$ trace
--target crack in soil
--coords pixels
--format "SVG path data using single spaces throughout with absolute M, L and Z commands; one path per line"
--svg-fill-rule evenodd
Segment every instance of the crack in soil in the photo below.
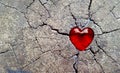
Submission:
M 16 61 L 19 65 L 21 65 L 17 55 L 15 51 L 15 48 L 12 48 L 16 45 L 12 45 L 10 42 L 9 44 L 13 47 L 11 47 L 9 48 L 13 51 L 14 57 Z M 16 68 L 18 68 L 19 70 L 19 68 L 16 64 Z
M 101 35 L 109 33 L 120 30 L 120 28 L 115 29 L 108 31 L 103 31 L 102 27 L 97 23 L 93 20 L 95 19 L 92 19 L 91 12 L 90 12 L 92 1 L 93 0 L 90 0 L 90 2 L 88 8 L 88 12 L 89 20 L 93 22 L 93 23 L 99 27 L 102 32 L 102 34 L 95 34 L 97 35 Z M 112 9 L 112 10 L 109 11 L 113 13 L 113 16 L 117 19 L 113 12 L 112 12 L 114 8 L 116 7 L 114 5 Z M 120 2 L 116 3 L 119 4 Z
M 96 63 L 98 64 L 101 69 L 103 73 L 105 73 L 103 66 L 99 63 L 95 57 L 97 53 L 98 51 L 99 53 L 99 48 L 97 51 L 93 51 L 91 46 L 89 49 L 92 54 L 93 54 L 93 58 Z
M 25 13 L 21 11 L 15 7 L 5 4 L 1 2 L 0 3 L 0 4 L 4 6 L 15 10 L 23 14 Z
M 53 28 L 54 27 L 50 25 L 44 22 L 43 21 L 42 25 L 40 25 L 37 27 L 33 27 L 28 23 L 30 27 L 30 28 L 37 29 L 38 27 L 49 26 L 51 30 L 55 31 L 59 34 L 67 36 L 69 36 L 69 34 L 64 32 L 60 32 L 59 29 Z
M 43 1 L 39 0 L 39 3 L 44 7 L 47 12 L 49 16 L 47 17 L 50 18 L 51 16 L 51 15 L 49 11 L 42 2 Z
M 109 31 L 103 31 L 103 34 L 111 33 L 112 32 L 119 31 L 120 29 L 120 28 L 116 28 L 118 29 L 114 29 Z
M 34 0 L 26 7 L 27 10 L 30 6 L 31 8 L 31 5 L 36 1 Z
M 20 69 L 23 69 L 27 67 L 32 64 L 33 64 L 38 61 L 41 57 L 41 55 L 42 55 L 49 52 L 60 51 L 60 52 L 65 49 L 60 50 L 56 50 L 52 49 L 50 50 L 44 51 L 39 55 L 40 56 L 30 61 L 29 62 L 29 63 L 25 65 Z M 60 54 L 60 56 L 64 58 L 65 59 L 67 58 L 65 57 Z
M 40 50 L 43 54 L 44 52 L 42 50 L 42 48 L 37 37 L 35 37 L 35 39 L 38 45 L 41 50 Z
M 25 12 L 24 14 L 24 19 L 25 17 L 26 21 L 30 28 L 36 28 L 32 26 L 29 21 L 29 17 L 28 19 Z
M 52 26 L 48 25 L 51 29 L 52 30 L 56 31 L 57 33 L 62 35 L 69 36 L 69 34 L 67 33 L 61 32 L 57 29 L 53 28 Z
M 99 27 L 102 32 L 101 34 L 94 34 L 97 35 L 101 35 L 113 32 L 118 31 L 120 30 L 120 28 L 118 28 L 108 31 L 103 31 L 102 27 L 91 18 L 90 17 L 90 21 L 91 21 L 96 25 Z
M 107 56 L 116 63 L 120 65 L 115 59 L 111 56 L 102 48 L 101 47 L 98 43 L 97 40 L 95 40 L 97 47 L 104 52 L 105 55 Z
M 38 61 L 41 57 L 41 55 L 42 55 L 49 52 L 53 50 L 48 50 L 41 53 L 43 54 L 40 54 L 40 56 L 36 58 L 31 60 L 30 62 L 29 60 L 29 63 L 24 65 L 21 69 L 23 69 L 32 64 Z
M 78 26 L 77 21 L 76 23 L 77 19 L 76 18 L 71 11 L 70 5 L 72 4 L 69 4 L 68 7 L 69 7 L 69 11 L 71 15 L 75 22 L 75 25 Z
M 76 56 L 75 60 L 74 58 L 75 62 L 73 64 L 73 68 L 75 72 L 76 73 L 78 73 L 78 69 L 77 64 L 78 62 L 79 52 L 78 50 L 78 54 L 77 52 L 74 56 Z
M 88 16 L 91 20 L 91 12 L 90 9 L 91 11 L 92 0 L 90 0 L 88 7 Z
M 98 43 L 95 39 L 97 47 L 99 48 L 97 52 L 96 50 L 95 53 L 91 48 L 89 49 L 93 55 L 93 57 L 95 61 L 100 67 L 101 68 L 103 73 L 105 73 L 103 66 L 100 64 L 100 61 L 99 63 L 95 57 L 96 53 L 99 52 L 99 49 L 103 51 L 107 57 L 108 56 L 111 60 L 112 59 L 115 63 L 120 64 L 118 63 L 117 62 L 114 58 L 111 57 L 113 56 L 108 55 L 106 51 L 102 48 L 100 47 L 102 46 L 98 45 Z M 88 6 L 88 10 L 89 14 L 88 14 L 90 21 L 91 21 L 95 24 L 101 29 L 102 33 L 103 34 L 95 34 L 97 35 L 101 35 L 109 33 L 120 30 L 120 28 L 114 29 L 110 31 L 103 31 L 100 25 L 97 25 L 99 24 L 95 22 L 94 19 L 93 20 L 91 16 L 90 12 L 91 14 L 90 9 L 92 1 L 93 0 L 90 0 L 90 5 Z
M 101 49 L 106 56 L 107 56 L 117 64 L 120 65 L 115 59 L 111 56 L 102 48 L 101 47 L 98 43 L 97 40 L 95 40 L 96 44 L 99 49 L 97 51 L 93 51 L 91 46 L 89 49 L 93 55 L 93 57 L 95 61 L 100 67 L 101 68 L 103 73 L 105 73 L 104 69 L 100 63 L 100 61 L 99 63 L 95 57 L 97 53 L 98 53 Z
M 89 10 L 91 9 L 92 1 L 93 0 L 90 0 L 88 7 L 88 11 Z
M 7 50 L 0 52 L 0 54 L 4 54 L 10 51 L 11 50 Z
M 1 2 L 0 3 L 0 4 L 5 6 L 6 7 L 14 9 L 18 11 L 19 10 L 15 7 L 7 5 Z
M 120 17 L 117 17 L 114 13 L 113 11 L 120 2 L 120 1 L 115 5 L 114 5 L 112 9 L 110 11 L 114 17 L 114 18 L 119 19 L 120 19 Z
M 94 58 L 95 62 L 99 65 L 102 70 L 103 73 L 105 73 L 103 66 L 99 63 L 95 57 Z

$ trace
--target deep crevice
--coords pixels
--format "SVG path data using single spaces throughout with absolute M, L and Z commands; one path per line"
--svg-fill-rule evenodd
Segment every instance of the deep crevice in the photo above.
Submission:
M 69 34 L 67 33 L 61 32 L 57 29 L 53 28 L 52 26 L 48 25 L 51 29 L 52 30 L 56 31 L 57 33 L 62 35 L 69 36 Z
M 43 24 L 42 25 L 38 25 L 42 27 L 43 26 L 49 26 L 51 30 L 55 31 L 59 34 L 67 36 L 69 36 L 69 34 L 68 33 L 60 32 L 59 29 L 54 28 L 50 25 L 48 25 L 48 24 L 43 22 Z
M 74 68 L 75 73 L 78 73 L 77 63 L 78 61 L 79 52 L 75 54 L 76 58 L 75 57 L 75 61 L 73 65 L 73 70 Z
M 93 0 L 90 0 L 88 8 L 89 11 L 91 9 L 92 1 Z
M 90 0 L 88 7 L 88 15 L 90 19 L 91 17 L 91 13 L 90 9 L 91 11 L 92 0 Z
M 60 32 L 59 29 L 56 29 L 51 26 L 52 25 L 48 25 L 48 24 L 43 22 L 42 24 L 37 26 L 37 27 L 33 27 L 30 23 L 28 18 L 27 18 L 25 14 L 24 13 L 24 17 L 25 17 L 30 28 L 35 29 L 39 28 L 38 27 L 49 26 L 50 28 L 52 30 L 57 32 L 57 33 L 62 35 L 69 36 L 69 34 L 68 33 Z
M 76 61 L 73 65 L 73 67 L 75 71 L 75 73 L 78 73 L 78 71 L 76 67 Z

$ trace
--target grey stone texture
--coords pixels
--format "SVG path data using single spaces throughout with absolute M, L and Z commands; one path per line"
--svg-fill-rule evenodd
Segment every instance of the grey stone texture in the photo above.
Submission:
M 0 0 L 0 73 L 120 73 L 120 0 Z M 88 25 L 86 25 L 86 27 L 90 27 L 94 30 L 95 34 L 94 40 L 92 42 L 86 51 L 78 51 L 70 41 L 68 35 L 71 28 L 75 26 L 75 21 L 80 27 L 79 23 L 84 24 L 88 21 L 88 19 L 90 20 Z

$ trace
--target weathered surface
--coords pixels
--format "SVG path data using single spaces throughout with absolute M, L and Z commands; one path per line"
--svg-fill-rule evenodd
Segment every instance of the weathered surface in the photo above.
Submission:
M 0 73 L 120 73 L 120 39 L 120 0 L 0 0 Z M 88 19 L 89 18 L 90 20 L 89 27 L 93 28 L 93 29 L 95 33 L 95 37 L 92 43 L 88 48 L 89 49 L 83 52 L 78 52 L 74 46 L 71 43 L 69 39 L 68 34 L 70 30 L 74 25 L 75 27 L 75 22 L 84 24 Z

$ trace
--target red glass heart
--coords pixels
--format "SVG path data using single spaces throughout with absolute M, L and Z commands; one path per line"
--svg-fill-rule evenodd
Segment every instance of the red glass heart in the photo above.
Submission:
M 91 28 L 87 27 L 81 30 L 79 27 L 74 27 L 70 30 L 69 37 L 72 43 L 76 48 L 77 49 L 80 51 L 85 51 L 88 46 L 89 46 L 92 41 L 94 37 L 94 32 Z

